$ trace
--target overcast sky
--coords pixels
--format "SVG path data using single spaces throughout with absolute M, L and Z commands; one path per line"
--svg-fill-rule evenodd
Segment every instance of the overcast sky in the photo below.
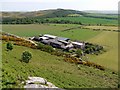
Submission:
M 82 10 L 80 11 L 85 10 L 118 10 L 118 4 L 119 0 L 0 0 L 0 3 L 2 6 L 1 10 L 4 11 L 35 11 L 39 10 L 52 9 L 60 8 L 67 9 Z

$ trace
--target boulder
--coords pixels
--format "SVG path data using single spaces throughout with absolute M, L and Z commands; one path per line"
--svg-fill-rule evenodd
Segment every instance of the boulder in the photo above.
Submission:
M 47 82 L 47 80 L 43 78 L 39 77 L 28 77 L 29 80 L 26 80 L 26 86 L 25 84 L 24 88 L 59 88 L 57 87 L 53 84 L 51 82 Z
M 39 77 L 28 77 L 29 80 L 26 80 L 27 85 L 28 84 L 37 83 L 43 84 L 47 84 L 47 80 L 43 78 Z

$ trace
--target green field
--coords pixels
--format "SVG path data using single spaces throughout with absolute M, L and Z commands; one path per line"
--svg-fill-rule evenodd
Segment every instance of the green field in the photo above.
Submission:
M 112 72 L 111 70 L 107 70 L 103 71 L 91 67 L 80 65 L 78 70 L 78 68 L 77 65 L 64 62 L 62 57 L 58 57 L 42 51 L 28 48 L 27 47 L 19 46 L 12 46 L 14 47 L 12 51 L 7 51 L 6 48 L 6 44 L 7 43 L 3 42 L 2 47 L 3 52 L 2 57 L 3 57 L 2 62 L 2 78 L 3 88 L 8 88 L 13 87 L 11 88 L 18 87 L 22 87 L 21 84 L 22 81 L 27 80 L 28 76 L 35 76 L 42 77 L 46 79 L 56 85 L 57 87 L 62 88 L 91 88 L 95 87 L 102 88 L 108 87 L 116 88 L 117 86 L 117 74 L 112 74 Z M 29 63 L 20 62 L 21 56 L 21 55 L 24 50 L 30 51 L 31 52 L 33 57 L 30 61 Z M 16 52 L 17 50 L 17 54 Z
M 118 69 L 118 33 L 116 32 L 103 32 L 101 33 L 95 37 L 91 39 L 87 40 L 90 42 L 98 44 L 104 46 L 104 48 L 105 48 L 107 52 L 104 53 L 100 55 L 96 56 L 94 56 L 94 55 L 89 57 L 91 61 L 93 61 L 100 64 L 112 69 L 117 71 Z
M 106 14 L 94 13 L 90 13 L 86 15 L 90 16 L 94 16 L 98 17 L 102 17 L 106 18 L 104 17 L 111 18 L 117 19 L 118 17 L 117 13 L 115 16 L 115 14 L 111 15 L 113 14 Z
M 95 25 L 99 24 L 106 25 L 116 25 L 117 27 L 118 21 L 119 20 L 115 20 L 105 19 L 97 18 L 85 17 L 81 16 L 79 17 L 65 17 L 53 18 L 49 18 L 49 20 L 67 20 L 75 22 L 81 22 L 83 24 L 91 24 Z
M 42 24 L 38 25 L 40 24 L 36 25 L 32 24 L 33 25 L 3 25 L 3 31 L 15 34 L 16 35 L 22 36 L 24 37 L 35 36 L 41 34 L 46 34 L 46 33 L 55 35 L 60 36 L 67 37 L 71 39 L 84 40 L 90 39 L 91 38 L 99 34 L 100 32 L 101 34 L 101 31 L 95 32 L 97 31 L 92 31 L 84 29 L 75 29 L 68 31 L 63 31 L 63 30 L 71 28 L 77 27 L 80 25 L 70 24 L 48 24 L 50 25 L 46 24 L 44 24 L 40 25 Z
M 68 31 L 63 31 L 63 30 L 73 27 L 78 27 L 78 25 L 72 24 L 44 24 L 40 25 L 3 25 L 3 31 L 8 32 L 21 36 L 25 37 L 34 36 L 41 34 L 42 34 L 46 33 L 60 36 L 67 37 L 71 39 L 84 41 L 88 41 L 94 43 L 96 43 L 100 45 L 104 46 L 104 47 L 107 52 L 104 52 L 104 53 L 97 56 L 91 55 L 89 56 L 89 60 L 90 60 L 97 63 L 102 65 L 113 70 L 117 71 L 118 69 L 118 41 L 117 34 L 119 33 L 115 32 L 99 31 L 95 31 L 87 29 L 75 29 Z

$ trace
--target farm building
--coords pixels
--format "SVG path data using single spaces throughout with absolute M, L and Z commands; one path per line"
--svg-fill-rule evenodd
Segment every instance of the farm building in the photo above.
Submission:
M 53 47 L 57 48 L 66 49 L 79 48 L 83 49 L 85 45 L 83 42 L 79 42 L 75 41 L 76 42 L 71 41 L 69 38 L 59 37 L 52 35 L 46 34 L 38 37 L 34 37 L 33 40 L 38 41 L 44 44 L 51 45 Z
M 42 36 L 45 37 L 46 37 L 50 39 L 54 39 L 58 37 L 57 36 L 46 34 Z
M 83 49 L 85 45 L 84 43 L 76 42 L 71 42 L 75 48 L 79 48 Z
M 64 41 L 68 42 L 70 39 L 69 38 L 57 37 L 57 40 L 60 41 Z
M 59 42 L 56 40 L 50 40 L 50 45 L 56 48 L 62 48 L 61 45 L 62 47 L 63 43 Z

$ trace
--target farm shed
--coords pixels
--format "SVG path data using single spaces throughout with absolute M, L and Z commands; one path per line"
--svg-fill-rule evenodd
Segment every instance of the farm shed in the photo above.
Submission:
M 65 47 L 68 48 L 70 49 L 74 47 L 72 43 L 69 44 Z
M 65 41 L 67 42 L 71 39 L 62 37 L 57 37 L 57 40 L 60 41 Z
M 48 35 L 50 34 L 46 34 L 42 36 L 45 37 L 46 37 L 50 39 L 54 39 L 58 36 Z
M 72 43 L 75 48 L 79 48 L 83 49 L 85 45 L 84 43 L 76 42 L 72 42 Z
M 39 41 L 40 38 L 37 36 L 33 37 L 30 39 L 37 41 Z
M 39 37 L 40 42 L 42 40 L 48 40 L 48 37 Z
M 50 45 L 50 41 L 49 40 L 45 40 L 45 39 L 40 42 L 44 44 Z
M 63 44 L 62 43 L 55 40 L 51 40 L 49 41 L 51 46 L 58 48 L 62 48 L 61 47 Z

